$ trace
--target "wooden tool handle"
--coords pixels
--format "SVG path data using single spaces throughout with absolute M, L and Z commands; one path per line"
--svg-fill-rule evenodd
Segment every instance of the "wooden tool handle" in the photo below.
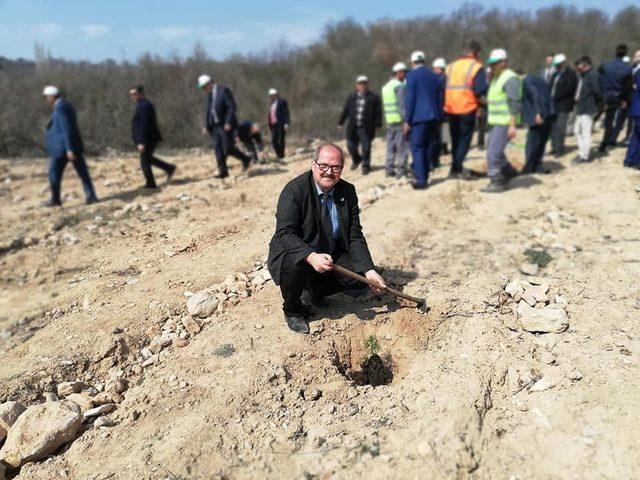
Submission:
M 333 269 L 340 274 L 355 280 L 359 281 L 368 285 L 374 288 L 378 288 L 377 284 L 363 276 L 353 272 L 339 265 L 334 264 Z M 426 299 L 412 296 L 388 287 L 383 290 L 397 297 L 403 298 L 414 302 L 421 306 L 426 304 Z

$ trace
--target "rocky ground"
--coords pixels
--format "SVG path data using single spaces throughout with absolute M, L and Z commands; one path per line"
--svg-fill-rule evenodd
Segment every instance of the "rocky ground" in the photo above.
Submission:
M 0 475 L 23 480 L 68 479 L 461 478 L 640 478 L 640 376 L 638 174 L 622 168 L 622 150 L 615 150 L 608 158 L 578 167 L 570 164 L 571 155 L 550 163 L 551 175 L 517 177 L 508 193 L 493 195 L 479 192 L 486 180 L 446 181 L 447 166 L 436 171 L 430 190 L 415 192 L 405 183 L 387 180 L 380 168 L 367 177 L 347 170 L 344 176 L 359 188 L 364 229 L 374 257 L 390 284 L 428 299 L 431 310 L 425 314 L 390 297 L 357 299 L 333 296 L 329 308 L 318 311 L 309 337 L 290 333 L 281 317 L 279 293 L 264 267 L 277 196 L 284 183 L 309 167 L 309 152 L 293 154 L 285 165 L 265 165 L 244 176 L 235 164 L 231 181 L 212 180 L 212 155 L 196 151 L 166 157 L 180 166 L 174 182 L 149 196 L 136 189 L 142 181 L 134 155 L 89 159 L 101 202 L 86 208 L 75 173 L 69 168 L 64 184 L 65 207 L 47 211 L 37 206 L 47 195 L 45 160 L 0 161 L 2 209 L 0 237 Z M 482 171 L 482 152 L 472 151 L 469 164 Z M 383 144 L 375 144 L 374 165 L 383 164 Z M 521 162 L 522 151 L 515 147 L 508 153 L 515 163 Z

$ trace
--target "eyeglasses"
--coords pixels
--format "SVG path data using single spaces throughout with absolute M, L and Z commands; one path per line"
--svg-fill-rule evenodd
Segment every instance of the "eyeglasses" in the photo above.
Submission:
M 326 172 L 330 169 L 333 173 L 339 173 L 343 170 L 343 166 L 341 165 L 331 165 L 324 163 L 319 163 L 315 160 L 314 162 L 322 172 Z

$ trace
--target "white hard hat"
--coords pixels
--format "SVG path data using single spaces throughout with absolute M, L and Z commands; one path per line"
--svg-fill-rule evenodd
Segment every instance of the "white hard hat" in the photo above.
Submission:
M 556 54 L 553 59 L 553 65 L 556 66 L 566 62 L 567 59 L 565 54 L 561 53 L 557 54 Z
M 209 75 L 203 74 L 198 77 L 198 88 L 202 88 L 208 84 L 212 81 L 212 79 Z
M 357 77 L 356 82 L 359 83 L 368 83 L 368 77 L 365 75 L 361 75 Z
M 492 64 L 497 63 L 503 61 L 507 59 L 507 52 L 503 49 L 495 49 L 491 51 L 489 58 L 487 62 L 488 64 Z
M 445 69 L 446 67 L 446 62 L 444 58 L 438 58 L 436 59 L 435 59 L 432 65 L 433 68 L 440 68 Z
M 407 69 L 406 65 L 402 62 L 399 62 L 395 64 L 392 69 L 392 72 L 395 73 L 402 71 L 406 71 Z
M 414 51 L 411 55 L 411 62 L 414 63 L 421 61 L 424 61 L 425 57 L 425 55 L 423 51 Z
M 624 56 L 622 60 L 622 61 L 626 63 L 630 63 L 630 57 L 628 56 Z
M 43 90 L 43 96 L 58 96 L 59 94 L 59 90 L 56 86 L 48 85 Z
M 270 88 L 268 92 L 268 95 L 272 96 L 273 95 L 277 95 L 278 93 L 276 89 L 274 88 Z

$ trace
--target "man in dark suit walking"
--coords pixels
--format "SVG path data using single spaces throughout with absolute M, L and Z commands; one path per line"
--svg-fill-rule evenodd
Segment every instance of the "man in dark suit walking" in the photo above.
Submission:
M 46 102 L 53 110 L 51 118 L 47 126 L 46 137 L 46 148 L 50 157 L 49 172 L 49 180 L 51 188 L 51 199 L 44 205 L 50 207 L 61 206 L 61 184 L 64 170 L 68 162 L 71 161 L 82 182 L 87 205 L 98 201 L 83 153 L 84 149 L 83 143 L 77 123 L 76 112 L 72 105 L 61 97 L 59 90 L 56 86 L 48 86 L 44 88 L 43 95 Z
M 198 87 L 206 93 L 205 126 L 202 134 L 209 134 L 213 140 L 218 169 L 218 173 L 215 178 L 223 179 L 229 176 L 226 158 L 230 155 L 241 160 L 244 172 L 249 168 L 251 159 L 236 147 L 234 139 L 234 132 L 237 126 L 236 105 L 232 92 L 228 87 L 214 82 L 209 75 L 201 75 L 198 79 Z
M 331 143 L 321 143 L 315 151 L 311 170 L 295 178 L 286 185 L 279 197 L 276 216 L 276 230 L 269 247 L 268 268 L 276 284 L 280 286 L 284 302 L 283 307 L 285 319 L 290 329 L 300 333 L 310 333 L 306 319 L 311 315 L 311 306 L 303 304 L 301 298 L 305 289 L 309 292 L 313 303 L 318 306 L 323 305 L 323 297 L 342 292 L 356 296 L 367 290 L 364 284 L 340 277 L 332 272 L 334 263 L 363 274 L 378 286 L 373 293 L 380 293 L 386 286 L 384 280 L 376 271 L 360 224 L 358 200 L 354 186 L 340 178 L 344 164 L 344 155 L 339 147 Z
M 526 140 L 525 153 L 526 163 L 521 173 L 543 173 L 542 162 L 546 144 L 550 136 L 552 112 L 553 108 L 549 85 L 546 80 L 541 77 L 533 75 L 526 75 L 523 81 L 522 108 L 522 121 L 529 127 Z
M 371 172 L 371 146 L 375 136 L 375 129 L 382 127 L 382 104 L 379 96 L 368 89 L 368 78 L 362 74 L 356 81 L 356 91 L 349 95 L 342 110 L 338 123 L 338 129 L 342 129 L 346 121 L 346 137 L 348 150 L 352 158 L 351 170 L 355 169 L 362 163 L 362 173 L 365 175 Z
M 285 137 L 290 124 L 290 119 L 288 105 L 286 99 L 280 97 L 280 96 L 275 88 L 269 89 L 270 103 L 268 119 L 268 123 L 271 131 L 272 140 L 272 144 L 277 157 L 281 161 L 285 156 Z
M 578 78 L 576 72 L 568 66 L 567 57 L 562 53 L 555 55 L 554 60 L 555 73 L 553 74 L 551 82 L 551 92 L 554 108 L 554 116 L 552 120 L 551 140 L 553 152 L 557 158 L 565 154 L 565 142 L 569 117 L 574 107 L 576 90 L 578 85 Z
M 143 86 L 140 85 L 130 89 L 129 93 L 132 100 L 136 104 L 134 115 L 132 121 L 132 139 L 140 155 L 140 160 L 141 168 L 146 180 L 145 188 L 152 189 L 158 188 L 152 170 L 152 165 L 162 169 L 167 175 L 167 181 L 168 183 L 176 171 L 176 166 L 168 163 L 154 156 L 155 149 L 162 138 L 157 122 L 155 109 L 152 103 L 146 99 Z

